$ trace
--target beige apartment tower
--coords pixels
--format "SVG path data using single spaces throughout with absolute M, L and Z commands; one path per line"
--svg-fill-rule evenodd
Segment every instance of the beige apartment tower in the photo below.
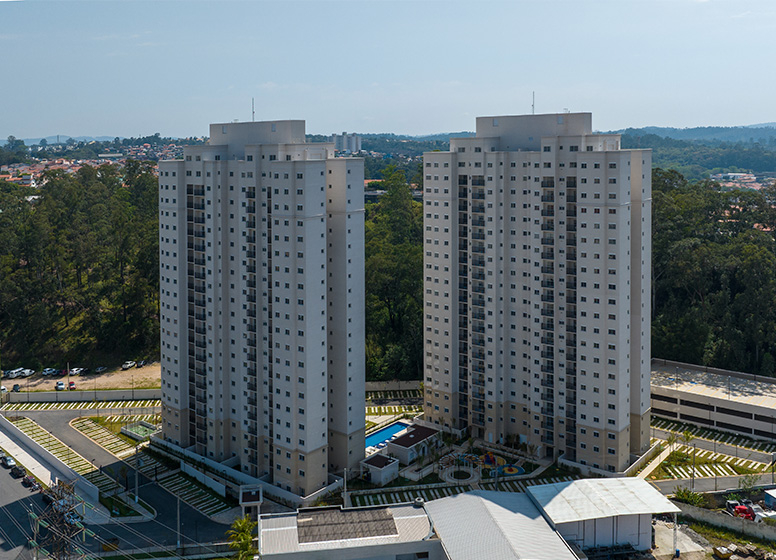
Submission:
M 634 455 L 645 451 L 649 443 L 650 368 L 651 151 L 621 149 L 619 135 L 593 134 L 591 113 L 478 117 L 475 137 L 451 139 L 450 151 L 424 154 L 425 420 L 462 430 L 491 442 L 521 441 L 544 457 L 560 457 L 605 470 L 621 471 L 631 463 Z
M 211 124 L 209 141 L 206 145 L 185 147 L 183 159 L 159 163 L 162 396 L 163 438 L 173 444 L 299 495 L 308 495 L 329 483 L 329 475 L 357 465 L 364 455 L 364 222 L 363 159 L 334 157 L 333 144 L 305 142 L 305 121 Z

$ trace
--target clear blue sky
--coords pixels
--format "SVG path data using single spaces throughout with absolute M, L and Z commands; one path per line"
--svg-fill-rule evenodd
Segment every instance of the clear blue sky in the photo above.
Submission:
M 536 91 L 536 112 L 593 111 L 595 127 L 600 130 L 649 125 L 676 126 L 737 125 L 776 121 L 774 57 L 776 50 L 776 0 L 687 0 L 381 1 L 375 0 L 343 1 L 72 1 L 0 0 L 0 139 L 12 134 L 21 138 L 58 134 L 139 136 L 158 132 L 166 136 L 205 135 L 208 123 L 250 119 L 251 97 L 256 98 L 256 119 L 306 118 L 309 133 L 346 131 L 420 134 L 473 129 L 477 115 L 530 113 L 532 91 Z

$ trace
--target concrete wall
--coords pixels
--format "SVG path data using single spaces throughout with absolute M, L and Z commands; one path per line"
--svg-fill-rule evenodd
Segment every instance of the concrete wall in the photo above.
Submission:
M 262 554 L 261 559 L 266 560 L 399 560 L 414 560 L 418 553 L 427 553 L 428 560 L 447 560 L 447 556 L 444 551 L 440 540 L 436 539 L 424 541 L 348 548 L 334 547 L 323 550 L 315 550 L 276 554 Z
M 222 496 L 226 496 L 226 485 L 217 482 L 202 472 L 189 465 L 185 461 L 181 460 L 180 464 L 181 466 L 181 470 L 186 474 L 194 478 L 201 483 L 218 493 Z
M 764 523 L 757 523 L 741 518 L 732 517 L 724 514 L 674 501 L 672 502 L 682 510 L 682 514 L 692 519 L 705 522 L 715 526 L 739 532 L 752 537 L 767 540 L 776 541 L 776 527 L 768 525 Z
M 582 548 L 605 547 L 620 544 L 631 544 L 636 550 L 644 550 L 651 547 L 651 515 L 627 515 L 559 524 L 555 527 L 567 542 L 573 543 Z
M 28 392 L 8 393 L 9 402 L 13 403 L 40 402 L 77 402 L 110 401 L 155 400 L 161 399 L 161 389 L 141 389 L 99 390 L 93 391 L 85 389 L 73 391 L 50 391 L 40 392 L 34 391 Z M 88 377 L 82 382 L 76 378 L 76 385 L 88 386 L 89 382 Z
M 49 452 L 20 430 L 4 417 L 0 415 L 0 431 L 17 445 L 22 448 L 36 461 L 42 466 L 50 471 L 52 483 L 55 478 L 67 481 L 77 481 L 75 487 L 77 494 L 87 501 L 93 504 L 99 504 L 99 489 Z

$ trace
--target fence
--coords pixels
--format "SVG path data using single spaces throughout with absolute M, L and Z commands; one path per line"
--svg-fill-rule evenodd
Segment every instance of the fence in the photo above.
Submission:
M 735 517 L 709 510 L 692 506 L 684 503 L 672 501 L 682 511 L 682 515 L 698 521 L 702 521 L 714 526 L 742 533 L 748 536 L 770 541 L 776 541 L 776 526 L 772 526 L 764 523 L 758 523 L 739 517 Z
M 634 463 L 623 472 L 623 476 L 635 476 L 642 467 L 646 465 L 662 451 L 662 442 L 657 442 L 645 453 L 638 458 Z
M 395 381 L 373 382 L 365 382 L 365 388 L 366 392 L 385 391 L 401 391 L 420 390 L 420 381 Z
M 677 367 L 697 371 L 701 371 L 719 375 L 726 376 L 758 382 L 776 384 L 776 378 L 772 377 L 727 370 L 712 367 L 669 360 L 657 358 L 652 358 L 651 363 L 654 365 L 661 365 L 665 367 Z
M 27 403 L 78 402 L 111 401 L 156 400 L 161 400 L 161 389 L 119 389 L 115 390 L 88 390 L 66 391 L 48 391 L 14 392 L 8 393 L 8 403 Z
M 254 478 L 228 466 L 174 445 L 156 436 L 151 436 L 149 441 L 153 449 L 162 453 L 180 460 L 182 466 L 184 461 L 188 461 L 190 468 L 195 469 L 215 482 L 223 485 L 232 496 L 239 497 L 240 485 L 260 485 L 268 498 L 291 507 L 299 507 L 309 505 L 340 488 L 343 483 L 341 478 L 330 474 L 328 485 L 307 496 L 303 497 L 273 485 L 267 481 Z

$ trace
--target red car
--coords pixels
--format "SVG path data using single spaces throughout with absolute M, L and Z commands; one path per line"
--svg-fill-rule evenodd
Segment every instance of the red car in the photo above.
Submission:
M 75 390 L 76 388 L 75 382 L 74 381 L 70 381 L 68 387 L 69 390 Z

